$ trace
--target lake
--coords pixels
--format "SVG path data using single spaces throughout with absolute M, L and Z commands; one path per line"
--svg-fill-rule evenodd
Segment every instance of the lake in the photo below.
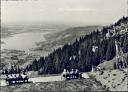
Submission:
M 43 32 L 28 32 L 24 33 L 16 34 L 10 37 L 6 38 L 2 38 L 1 41 L 2 41 L 5 43 L 1 45 L 1 49 L 10 49 L 23 50 L 27 51 L 31 48 L 37 47 L 36 46 L 36 42 L 39 42 L 46 41 L 45 37 L 44 36 L 44 35 L 50 33 L 45 31 Z

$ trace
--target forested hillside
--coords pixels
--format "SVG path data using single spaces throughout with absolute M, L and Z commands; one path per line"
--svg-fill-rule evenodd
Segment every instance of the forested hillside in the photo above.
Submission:
M 120 45 L 124 53 L 127 53 L 128 51 L 128 17 L 124 17 L 122 18 L 114 24 L 107 27 L 103 27 L 103 29 L 92 32 L 89 34 L 79 38 L 80 39 L 76 39 L 76 41 L 72 44 L 66 44 L 61 48 L 59 48 L 55 50 L 47 56 L 45 57 L 39 57 L 41 58 L 37 60 L 35 59 L 31 64 L 26 67 L 25 71 L 38 71 L 40 75 L 41 74 L 50 74 L 61 73 L 63 70 L 65 68 L 71 70 L 69 69 L 75 68 L 79 69 L 82 72 L 86 72 L 91 71 L 92 67 L 93 66 L 91 65 L 96 66 L 105 61 L 107 61 L 106 62 L 111 60 L 116 56 L 116 52 L 115 41 L 116 40 L 120 41 Z M 97 48 L 94 53 L 92 49 L 94 47 L 98 47 Z M 115 31 L 116 33 L 117 31 L 118 35 L 114 36 L 113 35 Z M 127 64 L 128 66 L 128 57 L 127 59 Z M 111 33 L 108 35 L 106 34 Z
M 108 61 L 112 59 L 113 59 L 116 54 L 115 43 L 115 39 L 119 38 L 118 39 L 121 43 L 121 48 L 122 48 L 124 53 L 127 53 L 128 51 L 128 33 L 127 35 L 128 27 L 128 17 L 123 17 L 113 25 L 107 26 L 109 27 L 104 27 L 102 30 L 98 30 L 93 32 L 78 39 L 72 44 L 66 44 L 61 48 L 59 48 L 52 53 L 50 54 L 46 57 L 40 57 L 40 59 L 38 60 L 34 60 L 32 64 L 27 66 L 25 70 L 32 71 L 30 70 L 39 71 L 40 74 L 46 74 L 58 73 L 62 72 L 64 68 L 68 69 L 77 68 L 81 71 L 83 72 L 87 72 L 91 70 L 92 66 L 93 65 L 97 66 L 98 65 L 104 61 Z M 119 32 L 120 33 L 117 37 L 113 37 L 107 38 L 106 35 L 109 32 L 107 31 L 112 29 L 111 34 L 112 32 L 114 30 L 113 29 Z M 98 48 L 95 53 L 91 50 L 93 46 L 97 46 Z M 121 33 L 122 29 L 120 28 L 124 27 L 125 33 L 123 34 Z M 118 27 L 118 31 L 117 29 Z

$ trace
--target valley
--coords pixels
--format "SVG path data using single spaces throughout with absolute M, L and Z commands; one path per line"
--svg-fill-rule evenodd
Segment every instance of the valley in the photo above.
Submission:
M 99 26 L 95 26 L 79 27 L 75 27 L 78 29 L 74 30 L 72 30 L 76 28 L 69 28 L 65 26 L 64 27 L 62 26 L 55 28 L 57 27 L 52 26 L 48 27 L 49 28 L 39 25 L 30 26 L 22 25 L 11 25 L 2 27 L 1 36 L 2 37 L 1 42 L 1 63 L 0 69 L 2 69 L 3 66 L 7 67 L 11 67 L 10 65 L 14 63 L 20 65 L 20 67 L 24 67 L 31 63 L 34 59 L 38 59 L 41 56 L 46 56 L 51 52 L 56 49 L 63 46 L 65 44 L 69 43 L 73 43 L 75 40 L 76 39 L 83 35 L 90 33 L 92 31 L 93 31 L 98 28 L 98 29 L 102 28 Z M 15 58 L 13 60 L 13 57 L 17 57 Z
M 128 55 L 127 55 L 128 49 L 127 49 L 128 43 L 127 42 L 128 40 L 127 32 L 128 32 L 127 25 L 127 17 L 124 17 L 119 20 L 116 23 L 108 27 L 88 26 L 87 27 L 73 27 L 60 31 L 51 32 L 51 30 L 46 32 L 46 35 L 44 31 L 42 35 L 41 32 L 39 32 L 40 35 L 37 34 L 37 37 L 35 35 L 37 33 L 33 31 L 33 32 L 26 32 L 25 34 L 24 33 L 19 33 L 15 35 L 12 35 L 8 38 L 17 37 L 17 35 L 21 38 L 24 37 L 25 39 L 23 41 L 17 41 L 24 45 L 26 40 L 26 43 L 34 41 L 34 45 L 32 44 L 32 47 L 27 48 L 27 50 L 26 49 L 20 49 L 19 51 L 16 47 L 3 49 L 1 50 L 1 66 L 0 65 L 1 73 L 3 73 L 4 69 L 8 68 L 8 70 L 6 71 L 5 74 L 18 72 L 18 67 L 22 68 L 20 72 L 25 71 L 27 76 L 29 77 L 30 83 L 24 83 L 23 85 L 21 84 L 16 85 L 9 85 L 9 86 L 1 87 L 2 92 L 8 92 L 8 91 L 26 91 L 29 92 L 29 91 L 50 91 L 51 89 L 52 91 L 127 91 L 127 67 L 128 67 Z M 75 79 L 75 80 L 72 79 L 63 81 L 61 80 L 61 76 L 60 75 L 65 68 L 69 70 L 71 74 L 71 69 L 75 69 L 78 68 L 83 73 L 82 76 L 86 76 L 86 77 L 83 77 L 81 79 Z M 30 38 L 33 39 L 32 41 L 28 40 L 28 42 L 26 39 L 28 39 L 31 34 L 31 37 Z M 6 44 L 6 42 L 3 41 L 1 41 L 2 44 Z M 93 49 L 93 47 L 97 47 L 97 49 L 96 50 L 92 50 Z M 29 33 L 29 35 L 26 36 L 28 38 L 25 38 L 26 33 L 28 34 Z M 37 38 L 41 40 L 35 40 Z M 4 80 L 1 78 L 1 82 Z M 35 36 L 35 38 L 31 38 L 32 37 Z M 18 43 L 18 45 L 16 46 L 21 45 Z M 94 67 L 94 71 L 92 71 Z M 6 39 L 7 37 L 3 39 Z

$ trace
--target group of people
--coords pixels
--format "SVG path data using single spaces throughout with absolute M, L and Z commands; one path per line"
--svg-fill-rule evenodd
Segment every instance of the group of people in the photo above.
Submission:
M 7 76 L 6 74 L 6 79 L 5 80 L 10 84 L 23 83 L 28 82 L 28 78 L 27 75 L 23 74 L 8 74 Z
M 73 69 L 70 71 L 66 69 L 65 68 L 62 74 L 62 78 L 67 79 L 65 80 L 70 79 L 81 79 L 82 77 L 82 73 L 79 73 L 81 72 L 77 69 Z
M 64 69 L 63 74 L 68 74 L 79 73 L 79 70 L 77 69 L 73 69 L 70 71 L 66 69 Z
M 23 74 L 7 74 L 7 76 L 6 74 L 7 78 L 11 79 L 12 78 L 20 78 L 18 77 L 23 78 L 27 77 L 27 75 Z

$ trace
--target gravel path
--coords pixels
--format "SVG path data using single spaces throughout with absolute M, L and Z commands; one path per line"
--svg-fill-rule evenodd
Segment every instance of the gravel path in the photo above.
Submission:
M 62 81 L 61 76 L 50 76 L 48 77 L 41 77 L 31 78 L 28 80 L 34 82 L 32 83 L 39 82 L 51 82 L 58 81 Z M 84 78 L 89 78 L 88 74 L 87 73 L 83 73 L 82 76 Z

